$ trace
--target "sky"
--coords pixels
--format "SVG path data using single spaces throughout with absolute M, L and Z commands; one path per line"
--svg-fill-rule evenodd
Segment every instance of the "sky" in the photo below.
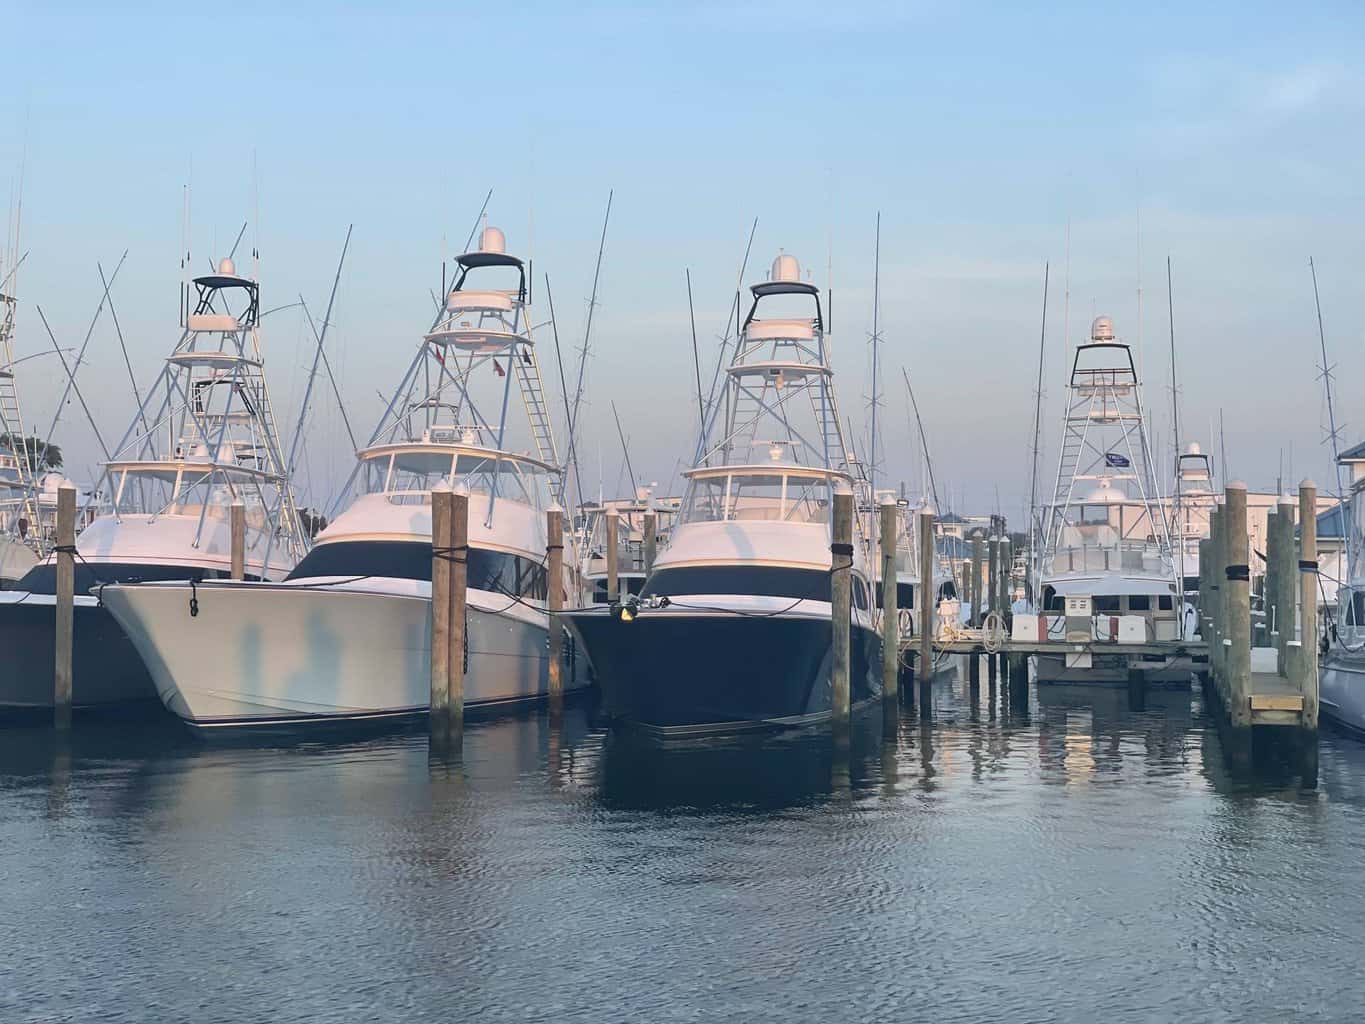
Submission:
M 882 479 L 918 487 L 922 475 L 900 368 L 914 383 L 942 504 L 1022 519 L 1028 499 L 1045 265 L 1048 269 L 1041 491 L 1051 489 L 1069 351 L 1102 312 L 1139 351 L 1163 470 L 1172 445 L 1166 264 L 1170 261 L 1183 439 L 1227 448 L 1227 473 L 1259 487 L 1330 474 L 1309 257 L 1314 258 L 1346 441 L 1365 436 L 1360 288 L 1365 212 L 1365 74 L 1359 62 L 1365 11 L 1355 4 L 1083 4 L 891 3 L 461 4 L 71 4 L 0 1 L 6 74 L 0 100 L 0 191 L 13 218 L 21 194 L 18 357 L 49 348 L 38 307 L 63 347 L 79 347 L 103 293 L 98 274 L 125 259 L 111 292 L 137 378 L 146 383 L 174 343 L 185 188 L 196 264 L 221 255 L 244 223 L 261 254 L 262 305 L 325 305 L 344 235 L 354 225 L 328 341 L 351 420 L 367 434 L 426 330 L 442 259 L 459 249 L 489 188 L 489 218 L 551 283 L 564 344 L 580 344 L 607 194 L 613 195 L 587 377 L 583 472 L 611 495 L 628 488 L 611 410 L 615 402 L 640 479 L 671 491 L 693 446 L 696 403 L 685 273 L 691 274 L 705 377 L 709 378 L 750 226 L 758 220 L 746 284 L 759 279 L 779 249 L 797 255 L 816 283 L 833 288 L 832 342 L 843 414 L 865 430 L 876 218 L 881 215 Z M 77 382 L 109 443 L 130 423 L 135 403 L 108 314 L 97 323 Z M 267 319 L 262 337 L 281 430 L 292 435 L 312 349 L 297 309 Z M 306 421 L 305 501 L 323 503 L 352 465 L 334 403 L 318 400 Z M 51 356 L 22 364 L 25 414 L 47 434 L 65 381 Z M 73 478 L 93 479 L 101 451 L 77 404 L 63 408 L 55 433 Z

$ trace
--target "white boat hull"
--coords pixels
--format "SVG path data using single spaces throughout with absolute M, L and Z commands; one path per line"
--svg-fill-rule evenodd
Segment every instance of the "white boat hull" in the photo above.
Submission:
M 430 586 L 424 582 L 371 580 L 358 584 L 200 584 L 195 590 L 199 614 L 190 616 L 191 587 L 177 584 L 150 584 L 107 588 L 104 600 L 144 658 L 163 704 L 188 723 L 205 729 L 410 716 L 428 712 L 430 689 Z M 496 593 L 469 591 L 465 706 L 508 704 L 546 696 L 548 618 L 543 611 Z M 584 685 L 586 671 L 566 671 L 565 690 Z
M 1319 681 L 1320 712 L 1323 717 L 1352 732 L 1365 735 L 1365 652 L 1349 652 L 1337 645 L 1321 658 Z

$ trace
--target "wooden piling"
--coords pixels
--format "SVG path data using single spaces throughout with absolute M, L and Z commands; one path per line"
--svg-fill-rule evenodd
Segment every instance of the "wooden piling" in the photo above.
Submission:
M 563 626 L 560 616 L 564 602 L 563 545 L 563 509 L 553 505 L 546 513 L 547 531 L 547 553 L 546 564 L 548 628 L 549 628 L 547 689 L 552 708 L 563 698 Z M 647 519 L 647 535 L 651 517 L 651 513 Z
M 237 498 L 232 501 L 229 510 L 230 540 L 230 571 L 231 579 L 239 581 L 244 580 L 245 568 L 245 505 L 241 498 Z
M 1222 686 L 1223 595 L 1225 591 L 1224 567 L 1222 557 L 1224 506 L 1218 505 L 1210 511 L 1209 520 L 1210 524 L 1208 582 L 1208 600 L 1203 610 L 1206 620 L 1205 634 L 1211 675 L 1217 688 Z
M 831 662 L 832 715 L 835 727 L 846 731 L 850 717 L 850 652 L 851 598 L 853 554 L 853 494 L 845 488 L 834 493 L 831 553 L 832 562 L 831 581 L 831 615 L 832 637 Z
M 980 685 L 980 655 L 974 652 L 967 655 L 968 675 L 970 692 L 974 695 L 979 695 Z
M 644 514 L 644 570 L 647 574 L 652 571 L 657 551 L 657 513 L 651 511 Z
M 987 542 L 988 554 L 988 561 L 987 572 L 988 582 L 985 606 L 983 610 L 983 623 L 985 614 L 998 610 L 1000 537 L 993 531 Z
M 1279 622 L 1280 610 L 1277 606 L 1278 592 L 1275 579 L 1280 567 L 1281 556 L 1279 551 L 1280 533 L 1278 526 L 1278 510 L 1273 510 L 1267 513 L 1265 544 L 1265 569 L 1262 579 L 1262 605 L 1264 616 L 1264 636 L 1258 636 L 1253 624 L 1253 645 L 1279 648 L 1280 631 Z
M 618 516 L 617 510 L 609 509 L 604 516 L 604 521 L 607 573 L 607 600 L 609 604 L 615 603 L 620 599 L 619 586 Z
M 75 583 L 74 562 L 76 489 L 70 482 L 63 482 L 58 489 L 56 537 L 55 669 L 54 674 L 54 724 L 60 730 L 70 729 L 72 717 L 74 620 L 74 587 Z
M 1250 691 L 1250 655 L 1251 647 L 1250 624 L 1249 541 L 1247 529 L 1247 489 L 1244 483 L 1235 480 L 1225 488 L 1226 555 L 1224 612 L 1226 616 L 1224 646 L 1228 710 L 1231 724 L 1235 730 L 1249 729 L 1251 724 Z
M 1002 533 L 1000 548 L 999 593 L 997 600 L 997 607 L 1000 613 L 1008 623 L 1012 602 L 1012 544 L 1007 535 Z
M 1295 637 L 1297 591 L 1299 583 L 1294 539 L 1295 511 L 1291 498 L 1284 494 L 1280 499 L 1276 518 L 1279 537 L 1276 546 L 1278 557 L 1278 568 L 1274 579 L 1277 638 L 1277 669 L 1280 675 L 1287 677 L 1288 671 L 1287 661 L 1289 644 Z
M 900 663 L 899 640 L 899 618 L 896 556 L 899 519 L 899 509 L 894 501 L 884 501 L 880 507 L 880 564 L 882 604 L 882 669 L 883 697 L 889 704 L 899 700 L 899 667 Z
M 919 699 L 921 715 L 929 714 L 932 705 L 933 645 L 937 607 L 937 591 L 934 579 L 934 512 L 926 507 L 917 514 L 920 589 L 922 598 L 919 609 L 920 630 L 919 635 L 919 652 L 916 667 L 916 674 L 919 680 Z
M 1318 728 L 1319 704 L 1319 687 L 1317 625 L 1318 580 L 1316 519 L 1317 515 L 1317 490 L 1313 481 L 1306 479 L 1300 484 L 1299 495 L 1300 539 L 1299 546 L 1299 580 L 1300 592 L 1299 635 L 1300 646 L 1295 665 L 1299 691 L 1303 696 L 1302 726 L 1315 734 Z M 1316 747 L 1316 735 L 1312 740 Z
M 443 727 L 449 711 L 449 642 L 451 590 L 450 528 L 453 495 L 450 487 L 444 480 L 433 487 L 431 494 L 431 534 L 432 546 L 431 591 L 430 692 L 431 728 L 435 731 Z
M 464 489 L 457 489 L 452 493 L 449 531 L 450 569 L 450 590 L 447 664 L 449 675 L 449 718 L 455 729 L 462 729 L 465 704 L 466 651 L 467 643 L 468 525 L 469 494 Z
M 977 529 L 972 531 L 971 542 L 971 577 L 969 591 L 969 598 L 971 605 L 971 624 L 980 626 L 983 617 L 982 600 L 982 576 L 984 552 L 981 531 Z

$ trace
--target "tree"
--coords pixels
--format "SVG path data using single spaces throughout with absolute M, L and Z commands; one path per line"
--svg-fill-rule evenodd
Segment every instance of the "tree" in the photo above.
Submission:
M 63 464 L 63 455 L 58 445 L 45 443 L 35 436 L 24 437 L 21 442 L 9 433 L 0 433 L 0 446 L 8 448 L 17 454 L 21 443 L 27 452 L 29 463 L 37 470 L 60 470 Z

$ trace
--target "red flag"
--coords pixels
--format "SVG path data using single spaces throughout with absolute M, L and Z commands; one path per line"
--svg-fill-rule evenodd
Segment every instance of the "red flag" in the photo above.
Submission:
M 505 372 L 501 366 L 496 359 L 493 359 L 493 365 L 498 376 L 501 377 L 505 377 Z

